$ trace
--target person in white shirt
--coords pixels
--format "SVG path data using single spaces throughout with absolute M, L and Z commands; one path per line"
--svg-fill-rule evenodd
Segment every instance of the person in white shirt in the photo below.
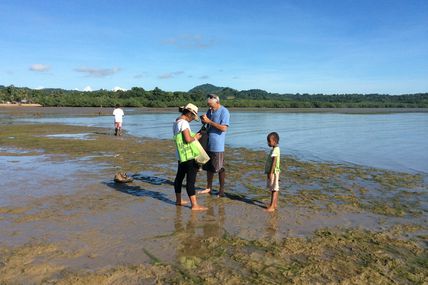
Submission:
M 124 113 L 119 104 L 116 104 L 113 114 L 114 118 L 115 136 L 121 136 L 122 134 L 122 126 Z
M 187 105 L 179 108 L 180 115 L 173 124 L 173 132 L 175 143 L 176 141 L 178 166 L 177 173 L 174 182 L 174 188 L 176 196 L 176 205 L 181 206 L 185 205 L 188 201 L 183 201 L 181 197 L 181 190 L 185 176 L 186 178 L 186 190 L 190 200 L 192 211 L 202 211 L 207 210 L 207 208 L 198 204 L 195 189 L 195 184 L 198 168 L 197 162 L 196 164 L 192 143 L 200 139 L 201 135 L 200 133 L 192 134 L 189 123 L 194 120 L 199 121 L 198 110 L 197 106 L 189 102 Z

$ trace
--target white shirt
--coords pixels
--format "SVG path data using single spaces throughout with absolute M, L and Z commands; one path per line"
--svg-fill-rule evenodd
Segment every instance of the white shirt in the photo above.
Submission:
M 185 130 L 185 129 L 189 129 L 190 132 L 190 126 L 189 122 L 183 119 L 178 119 L 180 120 L 175 121 L 173 125 L 173 134 L 175 135 Z
M 115 110 L 114 108 L 113 114 L 115 117 L 115 122 L 122 122 L 123 120 L 124 113 L 122 109 L 118 108 L 116 108 Z

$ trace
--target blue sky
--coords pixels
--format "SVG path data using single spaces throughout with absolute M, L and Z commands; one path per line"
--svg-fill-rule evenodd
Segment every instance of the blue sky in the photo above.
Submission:
M 396 94 L 428 92 L 428 1 L 424 0 L 352 0 L 310 1 L 302 0 L 266 1 L 216 0 L 134 0 L 102 0 L 44 1 L 0 0 L 0 85 L 26 86 L 31 88 L 104 89 L 141 87 L 150 90 L 156 87 L 169 91 L 187 91 L 197 85 L 207 83 L 243 90 L 256 88 L 279 93 L 381 93 Z

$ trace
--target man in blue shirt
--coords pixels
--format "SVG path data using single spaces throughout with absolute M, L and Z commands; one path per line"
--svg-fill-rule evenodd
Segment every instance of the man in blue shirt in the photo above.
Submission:
M 230 114 L 226 107 L 222 106 L 220 103 L 220 98 L 215 94 L 209 94 L 208 96 L 207 103 L 210 108 L 205 115 L 201 117 L 203 123 L 207 124 L 208 142 L 207 150 L 211 160 L 203 167 L 207 172 L 207 188 L 204 190 L 199 192 L 200 194 L 211 193 L 214 173 L 219 173 L 219 182 L 220 186 L 218 195 L 223 198 L 224 194 L 225 174 L 224 162 L 224 158 L 225 136 L 229 126 Z

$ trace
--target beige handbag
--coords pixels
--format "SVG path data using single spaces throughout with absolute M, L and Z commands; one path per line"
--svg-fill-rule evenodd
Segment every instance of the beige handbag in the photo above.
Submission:
M 196 140 L 193 142 L 198 150 L 199 150 L 200 154 L 196 157 L 195 156 L 195 161 L 199 164 L 206 164 L 210 159 L 210 158 L 198 140 Z

